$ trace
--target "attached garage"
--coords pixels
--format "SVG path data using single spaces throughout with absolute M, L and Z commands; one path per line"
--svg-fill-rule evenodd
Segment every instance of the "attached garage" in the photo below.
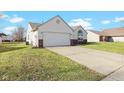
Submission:
M 54 46 L 63 46 L 70 45 L 70 34 L 58 33 L 43 33 L 43 47 Z

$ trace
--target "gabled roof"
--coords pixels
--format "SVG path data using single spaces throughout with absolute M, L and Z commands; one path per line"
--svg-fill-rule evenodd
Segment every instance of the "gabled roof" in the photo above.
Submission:
M 81 26 L 71 26 L 71 28 L 75 31 Z
M 34 29 L 35 29 L 41 26 L 43 24 L 37 23 L 29 22 L 29 23 L 33 30 Z
M 44 25 L 54 19 L 58 17 L 59 18 L 69 27 L 72 31 L 74 31 L 62 18 L 58 15 L 56 16 L 55 16 L 47 21 L 41 24 L 39 23 L 35 23 L 29 22 L 29 23 L 31 26 L 33 30 L 34 31 L 38 29 L 39 27 Z
M 102 33 L 106 36 L 124 36 L 124 27 L 119 27 L 121 28 L 114 28 L 103 30 Z
M 102 35 L 102 32 L 101 31 L 91 30 L 87 30 L 89 31 L 99 35 Z
M 76 26 L 71 26 L 71 28 L 75 31 L 77 31 L 77 29 L 82 28 L 87 34 L 87 31 L 80 25 Z
M 62 19 L 64 18 L 62 18 L 58 15 L 56 16 L 55 16 L 42 24 L 43 25 L 54 19 L 58 17 L 59 18 L 69 27 L 73 32 L 74 30 Z

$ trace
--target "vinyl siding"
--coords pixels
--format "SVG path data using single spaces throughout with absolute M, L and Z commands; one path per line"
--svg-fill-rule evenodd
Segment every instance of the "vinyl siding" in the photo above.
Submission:
M 87 31 L 88 35 L 87 33 L 87 38 L 88 42 L 99 42 L 99 37 L 100 39 L 99 35 L 90 31 Z

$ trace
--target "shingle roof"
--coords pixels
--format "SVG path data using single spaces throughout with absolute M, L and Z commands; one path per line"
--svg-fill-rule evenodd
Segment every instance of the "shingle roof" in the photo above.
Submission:
M 38 28 L 38 27 L 42 25 L 43 24 L 37 23 L 29 22 L 30 26 L 31 24 L 32 29 Z
M 71 26 L 71 27 L 74 31 L 80 27 L 81 26 Z
M 100 31 L 92 30 L 87 30 L 99 35 L 103 35 L 104 34 Z
M 71 26 L 71 28 L 75 31 L 77 31 L 78 28 L 82 28 L 87 34 L 87 31 L 80 25 L 76 26 Z
M 119 27 L 121 28 L 114 28 L 103 30 L 102 33 L 106 36 L 124 36 L 124 27 Z
M 38 27 L 40 27 L 42 25 L 46 24 L 47 23 L 57 17 L 58 17 L 70 28 L 73 32 L 73 30 L 62 18 L 58 15 L 54 17 L 45 22 L 41 24 L 39 23 L 35 23 L 29 22 L 29 23 L 31 26 L 34 32 Z

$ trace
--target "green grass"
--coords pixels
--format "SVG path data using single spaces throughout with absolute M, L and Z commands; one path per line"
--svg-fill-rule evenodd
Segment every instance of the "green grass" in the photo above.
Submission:
M 97 43 L 89 43 L 85 45 L 82 46 L 82 47 L 95 49 L 104 51 L 111 52 L 115 53 L 124 54 L 124 43 L 122 42 L 101 42 Z
M 101 80 L 105 76 L 101 74 L 91 70 L 65 57 L 61 56 L 46 49 L 33 48 L 30 46 L 26 46 L 25 44 L 21 43 L 5 43 L 0 45 L 0 80 Z

